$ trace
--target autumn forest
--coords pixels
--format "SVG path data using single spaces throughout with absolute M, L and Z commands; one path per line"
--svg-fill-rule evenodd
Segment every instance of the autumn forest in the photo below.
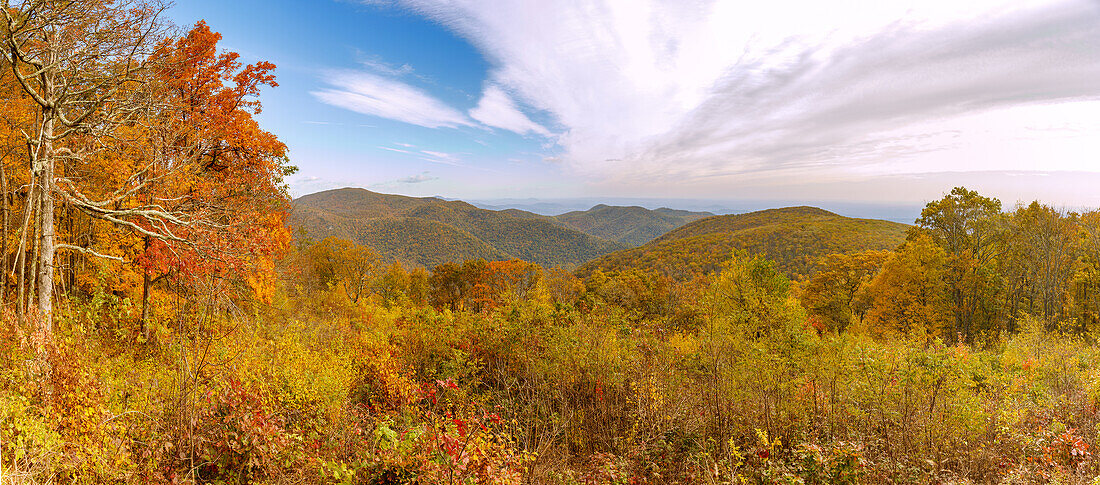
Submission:
M 0 392 L 0 485 L 51 483 L 391 484 L 1098 483 L 1100 433 L 1100 211 L 1062 210 L 1057 200 L 1011 205 L 971 189 L 947 187 L 911 224 L 846 217 L 814 207 L 790 207 L 735 214 L 609 206 L 551 217 L 515 209 L 494 211 L 459 202 L 340 189 L 292 199 L 286 179 L 297 170 L 285 144 L 258 124 L 261 94 L 278 86 L 273 63 L 243 61 L 207 23 L 178 27 L 165 20 L 166 5 L 147 0 L 3 1 L 0 23 Z

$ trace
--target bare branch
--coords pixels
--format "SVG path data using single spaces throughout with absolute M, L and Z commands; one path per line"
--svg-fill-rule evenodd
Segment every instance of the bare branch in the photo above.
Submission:
M 54 248 L 59 250 L 64 249 L 80 252 L 91 256 L 121 262 L 126 262 L 123 258 L 115 256 L 101 254 L 91 249 L 67 244 L 57 244 Z

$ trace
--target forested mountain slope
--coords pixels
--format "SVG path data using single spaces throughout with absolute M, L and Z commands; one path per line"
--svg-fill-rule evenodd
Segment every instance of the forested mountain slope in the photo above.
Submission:
M 604 272 L 619 272 L 631 269 L 662 272 L 678 280 L 688 279 L 697 274 L 712 272 L 730 257 L 733 250 L 742 249 L 761 254 L 777 262 L 779 268 L 793 278 L 801 278 L 813 273 L 820 258 L 828 254 L 877 249 L 893 249 L 904 241 L 907 225 L 888 221 L 850 218 L 817 208 L 805 206 L 766 210 L 743 214 L 708 217 L 682 226 L 640 247 L 617 251 L 583 265 L 577 273 L 584 277 L 598 269 Z
M 627 246 L 575 230 L 541 216 L 520 211 L 492 211 L 477 208 L 464 202 L 381 194 L 358 188 L 344 188 L 307 195 L 295 200 L 291 217 L 291 226 L 305 230 L 309 237 L 316 239 L 332 236 L 349 239 L 374 248 L 384 259 L 414 265 L 431 267 L 444 262 L 483 258 L 490 261 L 517 258 L 545 265 L 578 264 Z

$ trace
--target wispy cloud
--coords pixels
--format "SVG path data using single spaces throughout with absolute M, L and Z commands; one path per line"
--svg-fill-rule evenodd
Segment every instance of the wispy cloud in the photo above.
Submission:
M 1067 124 L 1076 141 L 1058 159 L 1059 169 L 1097 170 L 1095 160 L 1100 151 L 1100 126 L 1095 119 L 1095 102 L 1100 99 L 1100 5 L 1093 1 L 928 0 L 919 2 L 812 2 L 789 0 L 750 2 L 628 0 L 537 2 L 497 0 L 405 0 L 398 3 L 461 34 L 481 50 L 493 66 L 484 95 L 469 117 L 483 124 L 522 133 L 543 133 L 516 107 L 516 102 L 550 114 L 564 129 L 550 163 L 560 162 L 583 175 L 664 183 L 714 177 L 804 176 L 808 173 L 837 177 L 868 170 L 926 171 L 996 169 L 988 160 L 1017 153 L 1014 170 L 1049 170 L 1050 159 L 1041 155 L 1048 142 L 1027 127 Z
M 425 91 L 397 79 L 403 74 L 411 72 L 411 67 L 394 68 L 380 61 L 369 61 L 369 72 L 342 72 L 329 75 L 325 80 L 334 88 L 311 92 L 313 96 L 325 103 L 357 112 L 431 128 L 456 128 L 462 126 L 471 126 L 503 129 L 520 134 L 552 135 L 545 127 L 533 121 L 519 109 L 511 97 L 499 86 L 491 84 L 487 85 L 478 104 L 466 115 Z M 305 121 L 310 124 L 333 124 L 329 122 Z
M 414 154 L 414 153 L 408 150 L 399 149 L 390 147 L 382 146 L 378 146 L 377 148 L 384 150 L 401 153 L 408 154 Z
M 454 166 L 464 166 L 460 158 L 454 154 L 445 152 L 430 150 L 420 150 L 410 144 L 399 143 L 395 143 L 395 145 L 406 147 L 410 149 L 395 148 L 384 146 L 377 146 L 376 148 L 415 157 L 421 160 L 433 163 Z
M 350 124 L 337 122 L 323 121 L 308 120 L 306 121 L 302 121 L 303 124 L 315 125 L 324 126 L 342 126 L 347 127 L 347 126 L 363 128 L 375 128 L 375 125 L 359 124 Z
M 420 89 L 397 80 L 366 72 L 344 72 L 331 73 L 325 80 L 333 88 L 310 92 L 313 96 L 324 103 L 361 113 L 399 121 L 429 128 L 476 126 L 466 115 Z
M 370 71 L 393 77 L 397 77 L 412 74 L 415 70 L 410 64 L 406 63 L 399 65 L 394 65 L 386 62 L 377 56 L 367 56 L 359 61 L 364 67 Z
M 441 179 L 439 177 L 431 175 L 431 171 L 423 171 L 419 173 L 396 179 L 371 184 L 370 187 L 385 188 L 393 188 L 404 185 L 414 185 Z
M 424 172 L 399 179 L 398 178 L 397 183 L 404 184 L 416 184 L 439 179 L 439 177 L 432 176 L 429 171 L 424 171 Z
M 545 128 L 529 119 L 516 105 L 509 95 L 499 86 L 491 84 L 486 86 L 478 105 L 468 113 L 472 118 L 488 126 L 506 130 L 521 134 L 532 133 L 548 137 L 551 133 Z
M 457 166 L 461 166 L 461 160 L 455 155 L 450 153 L 426 150 L 422 150 L 419 152 L 429 156 L 421 159 L 431 162 Z
M 956 22 L 933 30 L 899 25 L 845 46 L 829 50 L 810 46 L 781 66 L 768 67 L 761 61 L 739 64 L 716 83 L 709 97 L 655 142 L 630 155 L 629 163 L 674 160 L 687 163 L 689 167 L 730 171 L 750 171 L 804 166 L 882 163 L 895 158 L 942 150 L 951 151 L 955 160 L 939 167 L 914 167 L 922 170 L 961 169 L 980 160 L 957 157 L 960 149 L 985 137 L 989 124 L 964 122 L 992 111 L 1002 118 L 1025 109 L 1042 118 L 1051 116 L 1030 107 L 1084 101 L 1100 98 L 1100 14 L 1091 4 L 1065 4 L 998 15 L 983 21 Z M 1025 129 L 1034 118 L 1014 127 L 998 127 L 1001 135 Z M 1041 168 L 1051 160 L 1035 159 L 1031 168 Z M 955 137 L 942 137 L 937 134 L 952 130 Z M 713 163 L 724 158 L 737 163 Z
M 455 158 L 454 155 L 448 153 L 435 151 L 423 150 L 420 152 L 437 158 L 451 160 Z
M 288 179 L 288 183 L 291 195 L 295 197 L 314 192 L 340 187 L 341 183 L 330 180 L 317 176 L 307 176 L 298 174 L 293 176 Z

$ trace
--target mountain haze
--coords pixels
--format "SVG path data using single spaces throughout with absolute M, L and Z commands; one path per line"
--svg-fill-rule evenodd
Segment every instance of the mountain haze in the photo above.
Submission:
M 601 257 L 582 266 L 577 273 L 586 276 L 597 270 L 609 273 L 634 269 L 663 272 L 676 279 L 688 279 L 696 274 L 714 271 L 737 249 L 744 249 L 776 261 L 780 269 L 793 278 L 802 278 L 816 271 L 818 260 L 828 254 L 877 249 L 893 249 L 904 242 L 907 225 L 889 221 L 849 218 L 819 208 L 802 206 L 767 210 L 735 215 L 714 216 L 698 220 L 671 231 L 642 246 L 618 251 Z

